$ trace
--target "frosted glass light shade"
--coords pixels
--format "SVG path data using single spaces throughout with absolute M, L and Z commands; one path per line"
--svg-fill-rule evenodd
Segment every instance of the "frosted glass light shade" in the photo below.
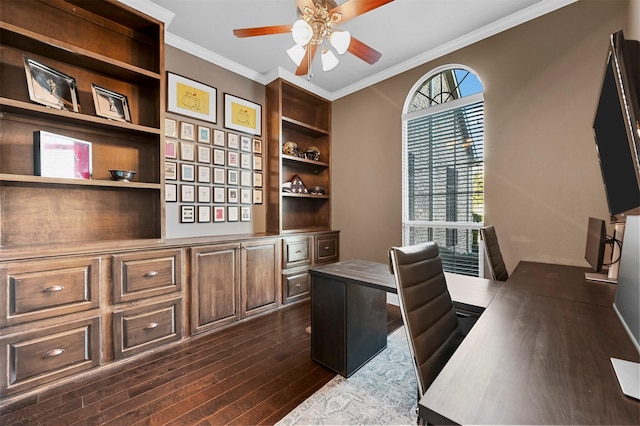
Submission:
M 296 65 L 299 66 L 304 57 L 305 53 L 306 55 L 306 50 L 302 45 L 296 44 L 295 45 L 286 51 L 289 56 Z
M 339 61 L 333 53 L 333 52 L 327 49 L 324 49 L 321 56 L 321 60 L 323 69 L 323 71 L 329 71 L 336 67 L 338 65 Z
M 350 45 L 351 37 L 349 31 L 335 31 L 330 36 L 329 40 L 332 46 L 336 49 L 337 53 L 341 55 L 345 53 Z
M 311 40 L 313 33 L 311 26 L 307 22 L 303 20 L 299 20 L 294 23 L 292 30 L 292 36 L 295 43 L 299 45 L 304 46 Z

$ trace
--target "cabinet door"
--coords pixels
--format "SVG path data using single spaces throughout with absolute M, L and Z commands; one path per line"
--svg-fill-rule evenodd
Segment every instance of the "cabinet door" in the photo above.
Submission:
M 271 239 L 246 243 L 242 244 L 242 288 L 244 316 L 250 316 L 273 308 L 277 306 L 281 297 L 279 281 L 280 275 L 280 261 L 279 240 Z
M 236 321 L 240 318 L 239 307 L 239 254 L 240 244 L 222 244 L 191 248 L 191 263 L 192 267 L 191 280 L 192 303 L 191 308 L 191 333 L 195 334 Z

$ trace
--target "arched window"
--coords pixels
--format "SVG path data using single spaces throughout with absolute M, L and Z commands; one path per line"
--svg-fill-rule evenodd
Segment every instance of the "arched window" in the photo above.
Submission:
M 435 240 L 439 245 L 445 271 L 477 276 L 483 275 L 483 257 L 479 245 L 479 231 L 484 219 L 484 160 L 483 151 L 484 115 L 482 85 L 474 72 L 463 66 L 456 65 L 440 68 L 432 71 L 414 85 L 405 102 L 403 117 L 403 245 Z

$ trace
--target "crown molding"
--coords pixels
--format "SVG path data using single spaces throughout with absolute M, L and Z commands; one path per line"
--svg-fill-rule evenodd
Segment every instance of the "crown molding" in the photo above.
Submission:
M 116 0 L 121 3 L 122 3 L 158 20 L 164 22 L 165 26 L 166 26 L 172 21 L 176 14 L 148 0 Z

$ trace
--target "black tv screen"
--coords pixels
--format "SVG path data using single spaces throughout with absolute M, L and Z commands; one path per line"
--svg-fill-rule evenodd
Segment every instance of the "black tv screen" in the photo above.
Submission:
M 587 231 L 587 237 L 585 249 L 585 258 L 595 272 L 599 272 L 602 270 L 604 258 L 606 242 L 606 226 L 605 221 L 597 218 L 589 217 Z
M 639 146 L 638 123 L 639 111 L 637 90 L 640 85 L 637 69 L 639 48 L 637 41 L 624 40 L 621 30 L 611 36 L 611 43 L 599 100 L 593 126 L 597 150 L 610 214 L 613 221 L 623 221 L 625 215 L 640 212 L 640 161 L 638 157 Z

